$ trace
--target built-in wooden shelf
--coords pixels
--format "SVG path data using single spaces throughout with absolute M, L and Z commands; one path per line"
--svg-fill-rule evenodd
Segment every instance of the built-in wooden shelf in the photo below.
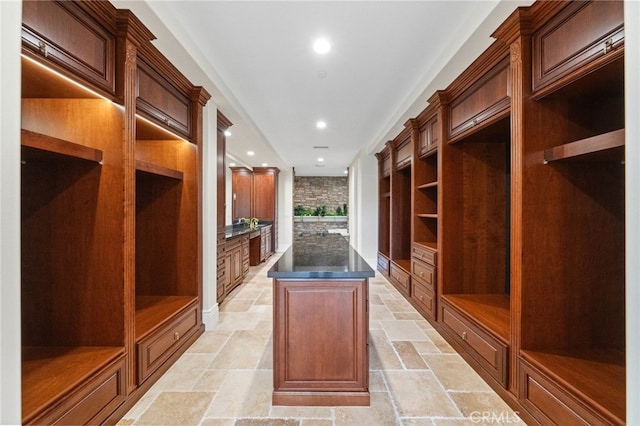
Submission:
M 434 182 L 430 182 L 425 184 L 419 185 L 418 184 L 417 189 L 422 189 L 437 188 L 439 182 L 435 181 Z
M 183 180 L 183 171 L 176 170 L 161 166 L 151 163 L 139 160 L 136 160 L 136 170 L 147 173 L 166 177 L 178 180 Z
M 438 218 L 438 214 L 418 214 L 415 216 L 423 218 L 436 219 Z
M 417 244 L 429 249 L 437 252 L 437 242 L 436 242 L 417 241 L 414 243 Z
M 197 300 L 197 296 L 144 296 L 136 295 L 136 316 L 135 320 L 136 338 L 138 340 L 144 337 L 162 325 L 164 321 L 174 316 L 178 312 Z
M 23 129 L 21 131 L 21 146 L 28 149 L 22 149 L 22 161 L 26 162 L 30 161 L 58 159 L 62 160 L 77 159 L 98 163 L 102 163 L 103 154 L 101 150 L 89 147 L 61 139 L 31 131 Z
M 22 347 L 22 413 L 23 419 L 31 418 L 37 410 L 49 405 L 57 398 L 91 377 L 96 372 L 118 357 L 124 354 L 124 347 L 81 346 L 77 347 Z
M 562 160 L 581 161 L 624 161 L 625 132 L 624 128 L 592 137 L 557 146 L 544 151 L 544 159 L 545 163 Z
M 543 351 L 521 350 L 520 354 L 522 358 L 556 381 L 562 388 L 571 393 L 583 397 L 587 400 L 595 402 L 620 420 L 624 421 L 626 408 L 625 351 L 607 348 L 595 349 L 581 348 L 574 351 Z
M 446 294 L 441 297 L 446 300 L 450 305 L 454 306 L 471 318 L 477 323 L 500 339 L 506 344 L 509 344 L 510 338 L 510 300 L 508 295 L 504 294 Z
M 393 262 L 397 265 L 404 270 L 408 272 L 411 272 L 411 260 L 409 259 L 393 259 Z

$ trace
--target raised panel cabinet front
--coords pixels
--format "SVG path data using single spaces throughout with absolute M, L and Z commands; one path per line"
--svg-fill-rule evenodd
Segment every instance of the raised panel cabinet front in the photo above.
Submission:
M 107 92 L 111 95 L 115 94 L 115 36 L 91 17 L 74 2 L 66 1 L 22 1 L 23 10 L 22 41 L 23 47 L 40 60 L 50 63 L 63 70 L 71 73 Z
M 449 113 L 449 136 L 450 142 L 454 142 L 456 137 L 465 133 L 472 132 L 473 129 L 483 127 L 483 125 L 503 116 L 510 109 L 510 98 L 508 93 L 509 73 L 509 58 L 506 57 L 482 76 L 477 82 L 451 102 Z
M 189 139 L 191 138 L 191 102 L 188 96 L 181 92 L 142 58 L 138 56 L 137 79 L 137 112 L 141 113 L 146 118 L 167 129 L 177 133 Z
M 368 380 L 368 348 L 367 344 L 368 324 L 368 284 L 366 279 L 300 280 L 274 279 L 274 386 L 273 405 L 369 405 Z

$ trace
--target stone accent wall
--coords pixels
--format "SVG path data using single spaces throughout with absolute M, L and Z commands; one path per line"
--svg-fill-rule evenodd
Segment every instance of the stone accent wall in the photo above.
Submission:
M 326 232 L 331 229 L 341 229 L 347 231 L 348 229 L 348 222 L 294 222 L 294 236 L 303 233 L 311 233 L 313 234 L 321 232 Z
M 348 204 L 349 195 L 348 192 L 348 177 L 323 177 L 295 176 L 294 180 L 293 197 L 293 207 L 300 205 L 304 207 L 312 210 L 323 205 L 327 207 L 327 212 L 334 212 L 339 205 L 342 209 L 343 204 Z

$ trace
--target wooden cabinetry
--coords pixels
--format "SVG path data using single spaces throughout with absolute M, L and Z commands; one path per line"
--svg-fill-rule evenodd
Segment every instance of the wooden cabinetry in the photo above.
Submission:
M 254 179 L 254 191 L 252 211 L 253 211 L 253 217 L 257 217 L 262 222 L 271 222 L 269 247 L 265 252 L 270 254 L 277 246 L 278 240 L 277 230 L 278 226 L 277 210 L 278 206 L 278 179 L 279 169 L 274 167 L 253 167 Z
M 81 78 L 84 84 L 105 94 L 112 98 L 116 93 L 115 77 L 116 73 L 115 60 L 116 41 L 114 25 L 114 9 L 108 2 L 89 4 L 66 1 L 28 1 L 23 3 L 23 21 L 22 30 L 23 52 L 52 68 L 74 78 Z
M 462 93 L 454 95 L 450 103 L 448 109 L 449 122 L 448 137 L 450 143 L 465 135 L 475 131 L 508 115 L 510 107 L 510 99 L 508 91 L 509 57 L 502 54 L 502 59 L 487 70 L 478 70 L 483 74 Z M 465 84 L 464 79 L 459 79 L 460 83 Z
M 390 267 L 390 229 L 391 207 L 391 180 L 390 176 L 391 168 L 391 150 L 388 143 L 384 150 L 376 154 L 379 163 L 378 196 L 378 221 L 379 225 L 378 232 L 378 254 L 377 269 L 385 276 L 389 277 Z
M 252 208 L 253 192 L 253 172 L 249 169 L 245 167 L 231 167 L 232 173 L 232 220 L 235 222 L 242 218 L 254 218 Z
M 513 180 L 520 198 L 513 216 L 513 285 L 520 295 L 517 301 L 520 346 L 517 351 L 518 375 L 517 394 L 521 402 L 540 423 L 571 421 L 590 424 L 625 424 L 625 256 L 624 75 L 623 2 L 595 2 L 537 3 L 530 8 L 531 18 L 505 23 L 498 33 L 512 48 L 513 103 L 520 109 L 519 125 L 512 128 L 513 144 L 518 147 L 513 158 Z M 572 39 L 561 42 L 567 33 Z
M 23 3 L 22 118 L 21 247 L 22 269 L 22 401 L 23 423 L 97 424 L 112 421 L 128 409 L 202 331 L 201 263 L 200 162 L 198 155 L 202 141 L 202 109 L 209 97 L 205 90 L 193 86 L 148 42 L 153 36 L 130 12 L 116 10 L 109 2 L 66 2 L 44 1 Z M 136 116 L 137 68 L 139 58 L 145 58 L 156 73 L 188 99 L 189 141 L 164 131 Z M 80 85 L 73 84 L 52 71 L 60 72 Z
M 261 223 L 270 223 L 268 248 L 264 253 L 271 253 L 277 246 L 277 205 L 278 179 L 279 169 L 274 167 L 255 167 L 251 170 L 243 167 L 232 167 L 233 215 L 234 222 L 240 218 L 258 218 Z M 263 235 L 262 243 L 265 243 Z
M 217 125 L 216 168 L 217 172 L 216 179 L 217 194 L 216 211 L 216 241 L 217 245 L 216 266 L 216 301 L 220 304 L 226 295 L 225 290 L 230 284 L 230 277 L 229 273 L 230 269 L 230 260 L 225 253 L 225 241 L 226 235 L 225 231 L 226 219 L 226 137 L 224 133 L 232 124 L 218 109 L 217 114 Z
M 533 94 L 538 97 L 551 92 L 565 85 L 584 77 L 591 72 L 622 57 L 624 53 L 624 2 L 620 1 L 605 2 L 599 1 L 586 1 L 582 2 L 571 2 L 532 35 L 532 72 Z
M 441 318 L 443 330 L 462 343 L 462 347 L 500 386 L 509 387 L 508 374 L 509 363 L 506 355 L 510 341 L 510 217 L 511 201 L 510 180 L 511 160 L 510 99 L 508 95 L 509 47 L 497 40 L 446 89 L 445 96 L 451 100 L 445 110 L 450 115 L 449 142 L 440 146 L 443 168 L 441 176 L 443 191 L 441 215 L 445 218 L 439 238 L 444 240 L 442 250 L 438 254 L 442 261 L 439 271 L 439 315 L 448 314 L 449 321 Z M 483 350 L 460 339 L 460 321 L 453 320 L 456 312 L 464 312 L 466 326 L 484 341 L 501 342 L 503 357 L 500 366 L 477 354 Z M 477 118 L 477 126 L 470 123 Z
M 274 278 L 274 382 L 273 405 L 369 405 L 369 362 L 367 338 L 368 324 L 368 279 L 282 279 Z

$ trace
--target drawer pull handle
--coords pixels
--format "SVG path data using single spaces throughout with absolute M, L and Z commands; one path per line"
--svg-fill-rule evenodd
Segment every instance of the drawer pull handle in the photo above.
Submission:
M 462 339 L 466 341 L 467 339 L 467 334 L 466 332 L 462 332 Z
M 613 48 L 613 40 L 610 38 L 606 40 L 605 43 L 604 47 L 603 52 L 605 55 L 609 53 Z
M 424 276 L 424 272 L 421 271 L 420 274 L 421 278 L 422 277 Z
M 180 339 L 180 334 L 177 332 L 175 332 L 174 335 L 174 341 L 176 341 Z
M 46 44 L 42 41 L 39 41 L 38 45 L 40 53 L 44 55 L 46 57 L 48 57 L 48 53 Z
M 421 303 L 423 300 L 423 295 L 421 295 L 419 299 L 420 299 Z

